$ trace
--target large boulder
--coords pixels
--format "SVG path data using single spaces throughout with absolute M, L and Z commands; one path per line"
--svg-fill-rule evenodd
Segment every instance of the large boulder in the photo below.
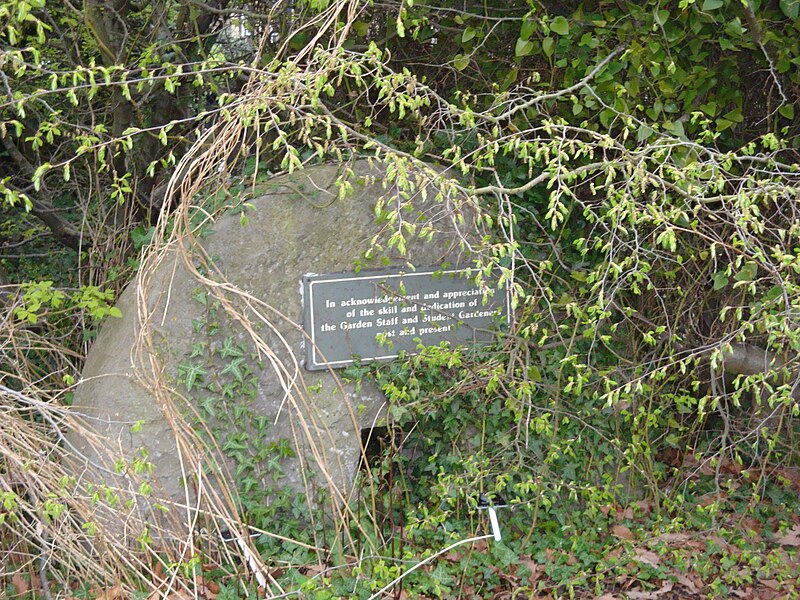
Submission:
M 352 191 L 341 199 L 335 182 L 341 171 L 337 166 L 318 166 L 270 181 L 242 219 L 240 210 L 230 211 L 212 224 L 202 239 L 208 282 L 189 272 L 186 252 L 167 250 L 157 268 L 124 291 L 117 304 L 123 316 L 105 323 L 89 354 L 73 406 L 108 440 L 109 445 L 130 460 L 142 448 L 153 465 L 153 479 L 166 498 L 186 499 L 184 485 L 195 480 L 185 454 L 192 449 L 177 443 L 183 422 L 207 422 L 221 448 L 234 443 L 253 444 L 252 436 L 260 436 L 259 448 L 269 447 L 280 453 L 281 484 L 298 490 L 321 484 L 346 494 L 362 455 L 361 432 L 378 422 L 385 406 L 384 397 L 373 384 L 342 384 L 335 371 L 307 371 L 301 367 L 303 338 L 300 282 L 303 274 L 351 271 L 384 225 L 376 224 L 375 202 L 381 197 L 391 202 L 396 192 L 385 185 L 385 171 L 362 160 L 353 164 Z M 412 202 L 420 211 L 409 211 L 407 218 L 433 220 L 436 232 L 430 241 L 410 243 L 404 256 L 383 252 L 373 258 L 375 266 L 428 266 L 460 263 L 459 241 L 474 225 L 454 218 L 453 203 L 434 199 L 437 190 L 429 188 Z M 72 436 L 72 442 L 89 463 L 101 459 L 85 437 Z M 233 311 L 247 318 L 235 319 L 225 309 L 228 302 Z M 152 332 L 142 344 L 142 330 Z M 252 340 L 264 340 L 259 349 Z M 155 385 L 158 378 L 168 385 Z

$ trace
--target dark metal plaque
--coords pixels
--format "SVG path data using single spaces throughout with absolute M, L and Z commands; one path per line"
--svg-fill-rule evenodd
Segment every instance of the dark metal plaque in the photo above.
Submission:
M 508 294 L 500 292 L 486 298 L 470 277 L 471 269 L 430 269 L 411 272 L 392 270 L 320 275 L 308 274 L 302 278 L 306 368 L 310 370 L 344 367 L 353 364 L 356 359 L 363 361 L 389 360 L 397 357 L 401 351 L 415 352 L 420 344 L 437 345 L 444 340 L 459 344 L 488 340 L 499 323 L 508 321 L 510 311 Z

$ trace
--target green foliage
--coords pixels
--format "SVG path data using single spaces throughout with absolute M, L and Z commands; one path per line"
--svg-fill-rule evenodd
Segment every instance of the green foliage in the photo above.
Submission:
M 257 371 L 265 367 L 238 342 L 233 334 L 223 336 L 219 323 L 219 301 L 211 300 L 203 289 L 197 289 L 193 298 L 206 309 L 206 314 L 197 325 L 191 355 L 177 367 L 179 381 L 193 399 L 198 408 L 197 433 L 212 447 L 219 448 L 224 458 L 230 462 L 238 503 L 247 523 L 258 530 L 267 531 L 270 535 L 260 535 L 256 544 L 260 552 L 273 560 L 304 561 L 310 557 L 307 550 L 293 543 L 281 541 L 280 537 L 306 544 L 315 544 L 316 531 L 306 525 L 312 521 L 307 500 L 301 495 L 283 485 L 285 459 L 294 457 L 295 453 L 288 439 L 270 439 L 270 417 L 256 412 L 252 405 L 258 389 Z
M 736 489 L 742 484 L 752 491 L 761 485 L 734 477 L 716 504 L 703 502 L 715 493 L 713 472 L 683 482 L 688 497 L 671 501 L 658 493 L 646 501 L 632 483 L 637 474 L 633 468 L 618 471 L 625 442 L 636 438 L 636 431 L 621 435 L 612 419 L 598 420 L 593 402 L 572 402 L 560 409 L 539 390 L 531 399 L 539 414 L 523 416 L 524 427 L 505 386 L 496 384 L 515 359 L 497 349 L 480 357 L 467 357 L 461 349 L 427 348 L 404 363 L 380 367 L 374 376 L 391 401 L 390 414 L 395 428 L 374 467 L 375 484 L 386 488 L 381 512 L 387 529 L 402 531 L 401 541 L 386 550 L 392 558 L 422 560 L 435 549 L 490 529 L 485 515 L 476 509 L 479 493 L 496 503 L 503 540 L 481 542 L 452 551 L 426 568 L 403 578 L 405 593 L 449 598 L 458 590 L 481 590 L 480 594 L 511 592 L 559 596 L 606 593 L 617 585 L 650 593 L 681 580 L 692 589 L 720 598 L 772 577 L 795 577 L 754 531 L 744 539 L 737 523 L 745 513 L 758 528 L 776 520 L 791 521 L 796 499 L 786 503 L 792 484 L 768 484 L 772 500 L 754 505 Z M 368 572 L 376 588 L 401 576 L 406 571 L 385 557 L 372 563 Z M 715 527 L 720 536 L 703 537 L 691 532 Z M 472 372 L 473 360 L 493 366 L 481 373 Z M 687 584 L 687 572 L 697 579 Z M 364 374 L 354 367 L 352 377 Z
M 99 321 L 108 316 L 119 318 L 123 315 L 120 310 L 112 305 L 114 294 L 111 290 L 102 290 L 95 286 L 86 286 L 69 294 L 54 288 L 52 281 L 30 282 L 22 286 L 22 294 L 20 304 L 14 308 L 14 316 L 30 323 L 35 323 L 46 314 L 51 322 L 55 323 L 58 315 L 64 315 L 77 308 L 90 319 L 94 321 Z
M 500 592 L 571 595 L 640 589 L 653 593 L 692 569 L 703 592 L 723 598 L 770 578 L 785 582 L 796 576 L 791 557 L 766 544 L 791 539 L 797 449 L 798 291 L 797 159 L 800 140 L 795 108 L 800 81 L 800 18 L 795 0 L 700 0 L 584 3 L 524 2 L 354 3 L 349 14 L 343 2 L 279 3 L 265 17 L 236 15 L 208 20 L 200 5 L 185 13 L 178 4 L 126 5 L 123 36 L 102 4 L 86 1 L 83 14 L 57 3 L 7 0 L 0 5 L 5 49 L 0 65 L 7 88 L 0 118 L 0 193 L 11 215 L 2 226 L 23 246 L 47 230 L 76 252 L 59 258 L 89 267 L 92 280 L 62 291 L 55 280 L 66 269 L 8 256 L 0 264 L 26 283 L 14 314 L 17 321 L 71 327 L 59 321 L 69 306 L 98 318 L 113 314 L 108 279 L 124 282 L 129 257 L 180 224 L 200 234 L 209 213 L 236 202 L 244 184 L 227 191 L 229 170 L 240 167 L 253 188 L 272 173 L 366 154 L 385 164 L 387 195 L 373 208 L 384 233 L 370 240 L 367 258 L 386 250 L 403 256 L 412 237 L 431 235 L 433 226 L 416 222 L 415 198 L 438 180 L 441 205 L 457 223 L 474 213 L 453 203 L 460 193 L 474 199 L 479 242 L 467 240 L 484 282 L 497 276 L 513 293 L 514 327 L 493 349 L 429 348 L 377 371 L 376 377 L 390 401 L 390 440 L 367 485 L 384 491 L 373 504 L 355 502 L 353 512 L 387 524 L 383 540 L 368 540 L 380 555 L 352 559 L 355 567 L 309 572 L 310 552 L 265 535 L 258 549 L 287 565 L 281 582 L 312 597 L 367 597 L 440 549 L 488 529 L 476 505 L 479 493 L 511 505 L 500 510 L 504 541 L 462 548 L 410 573 L 402 582 L 417 595 L 445 597 Z M 193 354 L 177 367 L 183 390 L 196 399 L 210 436 L 235 466 L 240 506 L 253 524 L 313 544 L 323 529 L 305 528 L 306 505 L 281 488 L 282 462 L 292 450 L 282 441 L 266 442 L 269 424 L 248 405 L 256 390 L 254 357 L 220 326 L 219 307 L 199 290 L 208 316 L 195 322 Z M 737 546 L 738 512 L 766 533 Z M 410 169 L 420 159 L 438 163 L 460 179 L 442 181 L 438 172 Z M 181 203 L 176 218 L 157 230 L 151 223 L 173 199 Z M 721 534 L 696 546 L 687 531 L 713 529 Z M 173 175 L 181 197 L 166 198 L 157 191 Z M 266 31 L 262 54 L 251 51 L 249 32 Z M 239 583 L 221 586 L 218 598 L 242 595 Z M 239 39 L 222 25 L 249 33 Z M 177 167 L 196 137 L 190 158 Z M 241 162 L 232 147 L 251 155 Z M 47 43 L 47 35 L 71 44 Z M 188 207 L 198 197 L 210 204 Z

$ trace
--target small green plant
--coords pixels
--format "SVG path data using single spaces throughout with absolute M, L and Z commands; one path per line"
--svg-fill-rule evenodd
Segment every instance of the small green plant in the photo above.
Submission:
M 14 313 L 17 318 L 34 324 L 48 312 L 65 314 L 77 308 L 82 311 L 93 321 L 100 321 L 108 315 L 119 319 L 122 315 L 118 308 L 112 305 L 115 293 L 111 290 L 102 290 L 96 286 L 88 285 L 68 294 L 61 290 L 55 288 L 52 281 L 28 282 L 22 286 L 23 291 L 21 304 L 14 309 Z M 52 321 L 58 320 L 51 316 Z
M 263 555 L 300 564 L 308 558 L 299 558 L 297 545 L 281 543 L 280 538 L 296 540 L 314 545 L 316 532 L 307 526 L 314 521 L 308 513 L 308 503 L 304 497 L 283 484 L 285 460 L 296 456 L 288 439 L 270 439 L 270 416 L 258 413 L 253 406 L 259 385 L 258 373 L 262 367 L 233 334 L 222 336 L 219 302 L 209 300 L 204 291 L 198 289 L 194 294 L 194 300 L 205 308 L 205 316 L 195 319 L 193 326 L 195 337 L 190 355 L 177 366 L 179 381 L 198 407 L 200 421 L 195 431 L 202 437 L 212 436 L 212 440 L 232 466 L 237 498 L 245 522 L 257 530 L 264 530 L 274 534 L 257 537 L 257 546 Z M 220 594 L 235 594 L 236 586 L 223 589 Z

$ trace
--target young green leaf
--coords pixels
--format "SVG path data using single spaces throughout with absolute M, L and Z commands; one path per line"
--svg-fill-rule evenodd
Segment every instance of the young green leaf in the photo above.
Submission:
M 542 42 L 542 47 L 544 52 L 547 57 L 552 57 L 554 53 L 554 39 L 548 35 Z
M 795 20 L 800 16 L 800 0 L 779 0 L 779 6 L 784 15 L 790 19 Z
M 515 57 L 521 57 L 526 56 L 531 54 L 533 49 L 533 43 L 529 40 L 523 40 L 522 38 L 518 38 L 515 47 Z
M 464 54 L 459 54 L 454 57 L 453 61 L 453 65 L 457 70 L 461 71 L 465 69 L 469 64 L 470 60 L 469 56 L 463 55 Z
M 559 15 L 551 22 L 550 27 L 551 30 L 559 35 L 564 36 L 568 35 L 570 30 L 569 23 L 564 16 Z

